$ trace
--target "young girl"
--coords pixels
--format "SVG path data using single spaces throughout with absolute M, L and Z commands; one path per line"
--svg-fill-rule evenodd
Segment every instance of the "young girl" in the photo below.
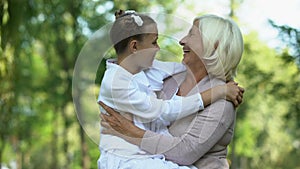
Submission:
M 158 36 L 157 26 L 154 20 L 148 16 L 135 13 L 136 12 L 125 13 L 122 11 L 116 13 L 116 20 L 111 29 L 110 36 L 117 54 L 117 60 L 107 60 L 107 69 L 104 75 L 102 82 L 98 101 L 101 101 L 108 106 L 113 108 L 122 113 L 133 112 L 133 118 L 135 125 L 146 130 L 151 130 L 158 133 L 168 134 L 167 126 L 174 120 L 185 117 L 203 109 L 207 105 L 221 98 L 230 98 L 232 102 L 237 102 L 236 99 L 240 89 L 236 84 L 232 83 L 225 85 L 219 86 L 201 93 L 185 97 L 174 96 L 171 100 L 165 100 L 157 99 L 156 92 L 161 90 L 163 85 L 163 80 L 167 77 L 186 70 L 185 66 L 179 63 L 161 62 L 153 59 L 159 49 L 157 42 Z M 135 146 L 118 137 L 109 135 L 102 135 L 100 143 L 101 156 L 98 162 L 98 168 L 105 169 L 130 168 L 141 168 L 143 164 L 139 164 L 139 166 L 126 166 L 133 163 L 127 163 L 128 160 L 138 160 L 141 158 L 155 158 L 159 159 L 164 158 L 163 155 L 151 155 Z M 168 163 L 170 168 L 187 168 L 168 161 L 163 162 Z M 159 163 L 153 164 L 152 168 L 159 168 Z

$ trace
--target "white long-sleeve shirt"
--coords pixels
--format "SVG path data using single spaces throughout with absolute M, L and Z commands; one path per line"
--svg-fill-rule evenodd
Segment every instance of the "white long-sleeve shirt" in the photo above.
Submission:
M 161 91 L 163 84 L 163 79 L 174 74 L 185 71 L 185 66 L 179 63 L 154 61 L 152 67 L 133 75 L 118 65 L 113 62 L 116 60 L 107 60 L 107 69 L 102 80 L 98 101 L 101 101 L 108 106 L 122 113 L 131 112 L 134 116 L 134 121 L 136 125 L 143 129 L 150 130 L 155 132 L 168 134 L 167 126 L 173 121 L 179 118 L 185 117 L 195 112 L 204 108 L 200 93 L 186 97 L 181 97 L 174 95 L 172 99 L 168 100 L 157 99 L 155 91 Z M 122 155 L 127 155 L 131 157 L 141 154 L 145 154 L 145 152 L 140 150 L 137 146 L 133 145 L 118 137 L 109 135 L 101 135 L 100 148 L 101 150 L 118 152 Z

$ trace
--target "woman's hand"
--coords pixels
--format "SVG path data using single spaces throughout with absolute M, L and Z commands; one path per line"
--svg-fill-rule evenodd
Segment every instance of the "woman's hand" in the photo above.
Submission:
M 232 102 L 233 102 L 236 107 L 240 105 L 242 103 L 243 99 L 244 88 L 243 88 L 237 85 L 239 84 L 233 81 L 231 81 L 229 82 L 225 85 L 226 87 L 226 100 L 228 100 Z
M 98 102 L 105 110 L 109 115 L 101 113 L 100 115 L 101 119 L 100 123 L 103 128 L 101 132 L 103 134 L 108 134 L 117 136 L 122 138 L 133 144 L 138 145 L 140 145 L 142 139 L 145 133 L 145 130 L 143 130 L 134 125 L 133 121 L 132 120 L 132 115 L 128 113 L 125 117 L 121 115 L 117 112 L 111 108 L 107 106 L 102 102 Z

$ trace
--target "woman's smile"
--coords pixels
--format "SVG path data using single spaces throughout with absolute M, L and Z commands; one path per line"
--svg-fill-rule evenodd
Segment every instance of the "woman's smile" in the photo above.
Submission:
M 183 54 L 184 56 L 190 52 L 190 49 L 187 47 L 183 47 Z

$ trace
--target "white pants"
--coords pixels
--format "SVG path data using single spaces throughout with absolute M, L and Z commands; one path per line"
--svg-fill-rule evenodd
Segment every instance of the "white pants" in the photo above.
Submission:
M 164 158 L 154 157 L 145 158 L 133 159 L 129 159 L 125 157 L 121 157 L 109 152 L 102 152 L 102 153 L 98 161 L 98 169 L 197 169 L 196 167 L 192 166 L 180 166 L 170 161 L 166 161 Z

